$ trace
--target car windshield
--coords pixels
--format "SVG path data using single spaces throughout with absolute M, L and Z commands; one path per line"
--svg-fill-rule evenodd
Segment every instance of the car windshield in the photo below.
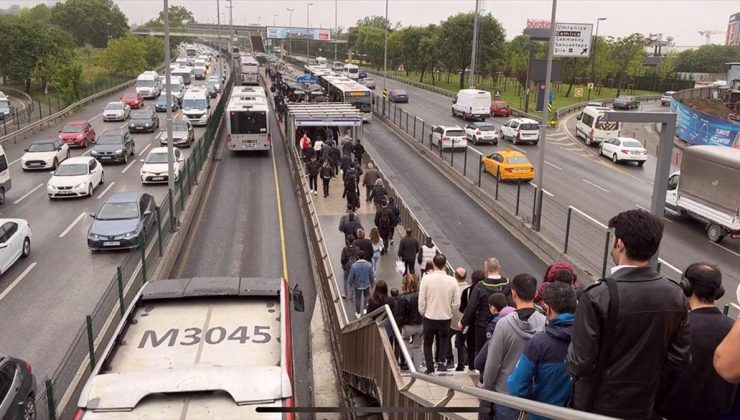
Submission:
M 168 161 L 167 157 L 167 153 L 150 153 L 147 157 L 145 161 L 145 163 L 152 164 L 156 164 L 167 163 Z
M 97 215 L 96 219 L 101 220 L 119 220 L 134 219 L 138 217 L 138 206 L 136 202 L 129 202 L 125 203 L 105 203 Z
M 526 157 L 522 156 L 511 156 L 506 158 L 507 163 L 512 164 L 524 164 L 529 163 L 529 162 Z
M 118 145 L 122 144 L 122 139 L 120 135 L 114 135 L 104 135 L 99 138 L 96 143 L 99 145 Z
M 63 133 L 80 133 L 84 131 L 84 127 L 81 125 L 65 125 L 62 130 Z
M 406 92 L 402 90 L 396 90 L 392 92 L 394 93 L 392 94 L 399 96 L 403 95 L 404 97 L 406 94 Z
M 637 148 L 641 148 L 643 147 L 641 143 L 635 140 L 623 140 L 622 142 L 622 146 L 624 147 Z
M 153 87 L 155 84 L 154 80 L 139 80 L 136 82 L 136 86 L 141 87 Z
M 500 109 L 504 109 L 508 108 L 508 104 L 503 102 L 494 102 L 493 105 L 496 108 Z
M 138 99 L 138 97 L 136 93 L 127 93 L 123 95 L 124 100 L 125 99 Z
M 539 130 L 539 126 L 538 124 L 528 123 L 524 123 L 520 125 L 520 128 L 523 130 Z
M 185 111 L 194 110 L 202 110 L 206 109 L 207 105 L 207 101 L 204 99 L 186 99 L 183 104 L 183 108 Z
M 151 117 L 148 111 L 139 111 L 139 112 L 135 112 L 131 115 L 131 119 L 150 119 Z
M 50 152 L 54 151 L 54 144 L 52 143 L 32 143 L 27 151 L 32 152 Z
M 463 131 L 461 130 L 448 130 L 447 132 L 446 130 L 446 135 L 452 137 L 461 137 L 465 135 Z
M 477 128 L 478 131 L 495 131 L 495 126 L 491 125 L 478 125 Z
M 119 110 L 123 109 L 124 105 L 122 103 L 118 102 L 114 102 L 106 105 L 105 109 L 108 110 Z
M 630 99 L 630 97 L 626 96 L 620 96 L 615 100 L 620 101 L 629 101 Z
M 175 131 L 188 131 L 188 128 L 187 123 L 183 122 L 176 122 L 172 124 L 172 130 Z
M 54 173 L 54 176 L 73 176 L 88 175 L 88 164 L 61 164 Z

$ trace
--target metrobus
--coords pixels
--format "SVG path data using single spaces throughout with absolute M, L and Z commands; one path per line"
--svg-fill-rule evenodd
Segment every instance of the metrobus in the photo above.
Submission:
M 240 58 L 240 80 L 242 85 L 259 85 L 259 64 L 257 60 L 253 57 L 248 55 L 242 55 Z
M 199 53 L 197 47 L 194 46 L 194 45 L 190 45 L 186 47 L 186 55 L 187 57 L 195 59 L 198 55 Z
M 342 76 L 324 76 L 322 79 L 322 86 L 326 89 L 327 93 L 333 102 L 341 102 L 350 104 L 359 109 L 362 113 L 363 121 L 370 121 L 372 118 L 372 93 L 370 89 L 354 81 Z
M 238 97 L 239 98 L 250 100 L 255 100 L 264 99 L 264 102 L 266 102 L 267 95 L 265 89 L 260 86 L 235 86 L 232 90 L 230 97 L 230 99 Z
M 228 103 L 226 111 L 227 115 L 226 121 L 227 135 L 226 137 L 228 149 L 232 151 L 269 151 L 271 148 L 271 136 L 269 122 L 269 107 L 264 97 L 259 97 L 252 99 L 232 95 Z

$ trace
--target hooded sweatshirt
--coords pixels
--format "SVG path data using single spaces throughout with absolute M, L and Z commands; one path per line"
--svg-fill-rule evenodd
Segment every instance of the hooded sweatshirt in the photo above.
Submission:
M 570 396 L 571 390 L 571 379 L 564 362 L 571 339 L 575 315 L 570 313 L 564 313 L 558 315 L 549 322 L 544 332 L 537 333 L 527 344 L 507 382 L 510 395 L 529 399 L 558 406 L 565 406 Z M 529 419 L 534 420 L 545 420 L 545 417 L 530 414 Z
M 537 332 L 544 331 L 546 322 L 546 317 L 532 308 L 523 308 L 510 315 L 499 320 L 489 345 L 483 377 L 484 388 L 498 392 L 509 393 L 507 382 L 508 377 L 514 369 L 516 363 L 528 342 Z

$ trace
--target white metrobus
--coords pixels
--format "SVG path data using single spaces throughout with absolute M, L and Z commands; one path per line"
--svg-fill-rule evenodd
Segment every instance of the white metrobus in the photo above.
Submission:
M 323 76 L 324 87 L 333 102 L 341 102 L 353 105 L 361 111 L 362 115 L 363 121 L 370 121 L 372 118 L 372 93 L 370 89 L 354 81 L 342 76 Z
M 240 58 L 240 81 L 242 85 L 259 85 L 259 64 L 257 60 L 253 57 L 248 55 L 242 55 Z
M 228 102 L 226 112 L 227 146 L 230 151 L 269 151 L 271 147 L 271 136 L 269 122 L 269 108 L 265 96 L 258 94 L 251 96 L 247 93 L 235 88 Z

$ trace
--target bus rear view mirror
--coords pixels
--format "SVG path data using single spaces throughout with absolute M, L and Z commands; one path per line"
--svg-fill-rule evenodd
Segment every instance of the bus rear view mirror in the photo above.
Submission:
M 301 290 L 299 289 L 297 283 L 291 290 L 291 300 L 293 303 L 293 307 L 296 312 L 304 312 L 305 308 L 305 304 L 303 295 Z

